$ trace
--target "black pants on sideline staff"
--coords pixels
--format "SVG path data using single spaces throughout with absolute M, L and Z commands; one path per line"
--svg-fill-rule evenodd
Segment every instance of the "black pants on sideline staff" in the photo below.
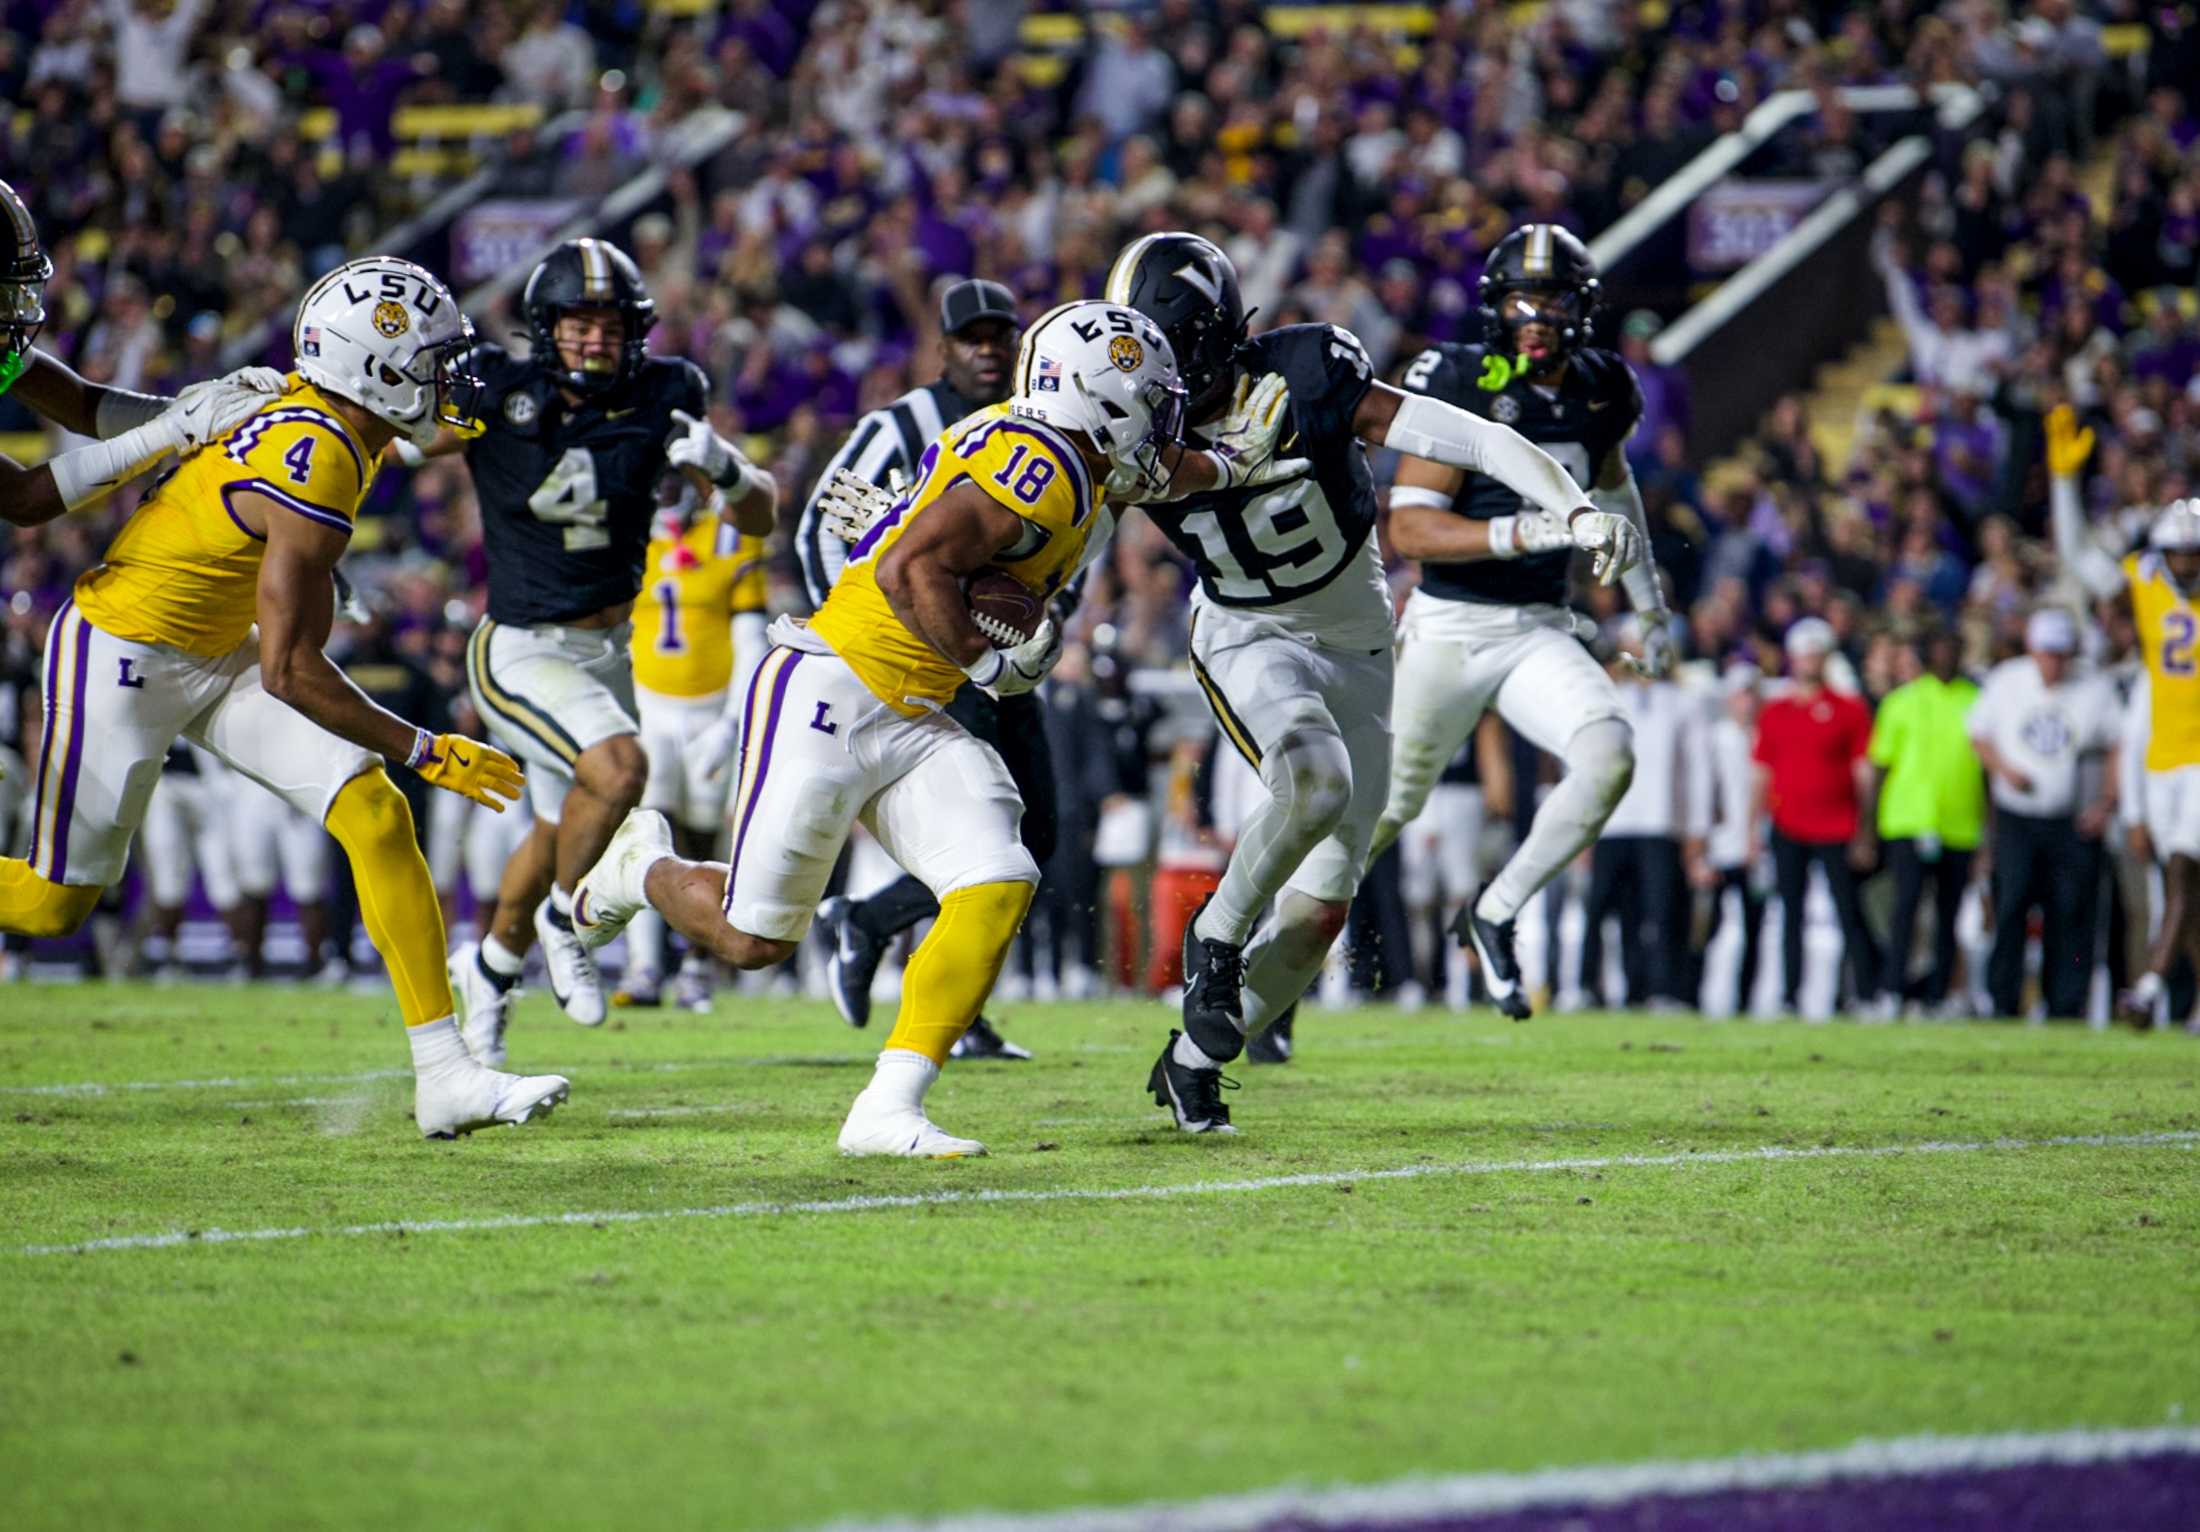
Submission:
M 1863 914 L 1855 875 L 1848 862 L 1848 842 L 1810 843 L 1797 841 L 1775 832 L 1771 839 L 1777 890 L 1782 903 L 1783 1000 L 1786 1010 L 1799 1010 L 1803 975 L 1804 905 L 1810 867 L 1815 863 L 1826 877 L 1844 939 L 1844 958 L 1851 976 L 1853 999 L 1868 999 L 1874 993 L 1879 969 L 1878 948 Z
M 1581 988 L 1610 1006 L 1620 998 L 1603 994 L 1603 920 L 1615 915 L 1620 923 L 1620 945 L 1627 1004 L 1639 1005 L 1650 999 L 1682 1000 L 1687 962 L 1686 898 L 1679 842 L 1667 836 L 1619 836 L 1599 840 L 1593 848 L 1582 950 Z
M 1898 839 L 1885 842 L 1886 859 L 1896 883 L 1895 909 L 1880 980 L 1880 991 L 1899 1000 L 1913 998 L 1930 1007 L 1944 1002 L 1951 986 L 1957 949 L 1956 927 L 1959 904 L 1971 877 L 1974 852 L 1943 847 L 1929 860 L 1917 839 Z M 1933 889 L 1934 911 L 1932 966 L 1914 996 L 1909 990 L 1909 966 L 1918 912 L 1927 883 Z
M 1702 982 L 1701 961 L 1718 936 L 1724 921 L 1727 896 L 1731 890 L 1740 904 L 1742 948 L 1735 1007 L 1736 1014 L 1748 1014 L 1754 997 L 1759 969 L 1762 927 L 1767 899 L 1755 887 L 1747 866 L 1720 870 L 1718 884 L 1713 892 L 1709 920 L 1699 960 L 1697 982 L 1699 1004 Z
M 2033 817 L 1997 809 L 1995 816 L 1993 885 L 1995 930 L 1988 966 L 1988 984 L 1997 1016 L 2020 1015 L 2028 918 L 2035 908 L 2043 915 L 2041 989 L 2050 1017 L 2081 1018 L 2084 1014 L 2093 961 L 2102 850 L 2099 840 L 2079 836 L 2073 816 Z

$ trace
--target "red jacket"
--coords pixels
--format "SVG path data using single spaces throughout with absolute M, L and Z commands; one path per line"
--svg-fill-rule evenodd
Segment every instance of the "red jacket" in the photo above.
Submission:
M 1856 786 L 1856 764 L 1865 757 L 1871 732 L 1871 715 L 1863 702 L 1853 696 L 1821 688 L 1813 693 L 1782 698 L 1767 704 L 1760 712 L 1754 756 L 1769 771 L 1769 807 L 1774 831 L 1792 840 L 1814 844 L 1845 843 L 1857 833 L 1860 806 Z

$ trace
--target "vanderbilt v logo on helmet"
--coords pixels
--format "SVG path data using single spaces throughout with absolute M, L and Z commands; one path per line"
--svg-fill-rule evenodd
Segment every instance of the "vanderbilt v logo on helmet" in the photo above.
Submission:
M 564 386 L 582 394 L 609 392 L 637 376 L 646 358 L 645 345 L 654 320 L 655 305 L 633 260 L 618 246 L 602 239 L 580 238 L 558 245 L 532 272 L 522 297 L 522 309 L 532 337 L 535 359 Z M 567 367 L 554 339 L 558 320 L 565 312 L 582 309 L 616 310 L 623 322 L 623 334 L 617 358 L 606 358 L 602 366 Z
M 28 352 L 44 322 L 43 285 L 52 278 L 54 267 L 39 241 L 34 222 L 23 199 L 4 181 L 0 181 L 0 250 L 0 324 L 5 330 L 5 345 L 0 347 L 0 392 L 4 392 L 22 370 Z
M 1170 342 L 1187 395 L 1189 415 L 1196 420 L 1219 400 L 1233 381 L 1236 354 L 1246 341 L 1247 317 L 1236 271 L 1226 254 L 1209 240 L 1183 231 L 1146 235 L 1125 248 L 1112 266 L 1105 286 L 1106 301 L 1138 310 L 1159 326 Z

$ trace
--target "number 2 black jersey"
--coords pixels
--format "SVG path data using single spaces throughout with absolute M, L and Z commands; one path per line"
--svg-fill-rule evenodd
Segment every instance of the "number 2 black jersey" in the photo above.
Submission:
M 504 625 L 527 626 L 572 620 L 634 598 L 641 589 L 659 479 L 665 470 L 665 447 L 677 409 L 699 418 L 707 411 L 709 392 L 702 370 L 684 360 L 651 358 L 629 384 L 570 406 L 544 370 L 486 343 L 472 354 L 471 367 L 484 381 L 480 418 L 485 430 L 465 448 L 482 513 L 491 618 Z
M 1610 350 L 1587 348 L 1569 358 L 1562 384 L 1553 392 L 1511 376 L 1505 359 L 1479 344 L 1442 343 L 1420 353 L 1408 367 L 1401 385 L 1512 428 L 1555 458 L 1585 491 L 1608 453 L 1632 433 L 1643 409 L 1640 391 L 1624 360 Z M 1570 552 L 1558 551 L 1508 561 L 1424 562 L 1420 589 L 1433 597 L 1507 605 L 1565 604 Z M 1469 472 L 1453 504 L 1453 512 L 1479 521 L 1536 510 L 1496 479 Z
M 1198 494 L 1183 500 L 1141 507 L 1196 567 L 1203 598 L 1223 606 L 1268 609 L 1305 604 L 1335 584 L 1363 584 L 1377 512 L 1372 476 L 1351 421 L 1373 378 L 1366 350 L 1351 333 L 1326 324 L 1303 324 L 1273 330 L 1250 341 L 1238 363 L 1254 379 L 1279 372 L 1290 387 L 1287 421 L 1277 439 L 1276 455 L 1310 460 L 1307 474 L 1281 483 Z M 1374 609 L 1351 592 L 1339 591 L 1338 601 L 1357 618 Z

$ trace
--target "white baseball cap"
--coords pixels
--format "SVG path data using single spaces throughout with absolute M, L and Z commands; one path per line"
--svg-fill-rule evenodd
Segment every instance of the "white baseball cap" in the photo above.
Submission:
M 1805 617 L 1790 627 L 1784 638 L 1784 648 L 1790 658 L 1827 654 L 1837 647 L 1837 637 L 1830 623 L 1819 617 Z
M 2025 646 L 2029 650 L 2041 653 L 2068 655 L 2076 652 L 2078 645 L 2078 631 L 2076 621 L 2066 609 L 2047 607 L 2034 611 L 2028 619 L 2025 631 Z

